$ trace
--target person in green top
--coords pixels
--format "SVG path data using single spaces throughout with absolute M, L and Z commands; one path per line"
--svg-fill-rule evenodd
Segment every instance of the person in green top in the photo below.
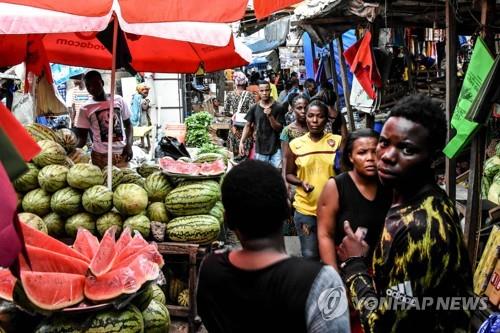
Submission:
M 423 95 L 413 95 L 400 100 L 392 110 L 382 130 L 376 150 L 378 174 L 382 184 L 391 187 L 393 191 L 392 205 L 386 216 L 381 238 L 373 254 L 373 275 L 369 274 L 363 255 L 367 252 L 367 245 L 362 236 L 354 234 L 348 221 L 344 222 L 345 236 L 336 252 L 343 263 L 339 266 L 350 293 L 351 299 L 358 309 L 365 332 L 469 332 L 471 313 L 462 303 L 456 308 L 444 309 L 437 304 L 450 304 L 450 298 L 460 299 L 471 295 L 472 283 L 471 268 L 457 214 L 453 203 L 444 192 L 436 185 L 431 165 L 446 144 L 446 122 L 443 110 L 438 103 Z

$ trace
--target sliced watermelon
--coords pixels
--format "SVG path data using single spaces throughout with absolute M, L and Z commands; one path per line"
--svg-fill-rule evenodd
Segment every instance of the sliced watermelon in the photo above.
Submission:
M 106 231 L 99 245 L 98 251 L 93 258 L 90 264 L 90 269 L 92 273 L 96 276 L 100 276 L 108 272 L 111 268 L 113 264 L 116 255 L 115 240 L 116 226 L 113 226 Z
M 130 294 L 138 291 L 145 282 L 148 281 L 157 279 L 160 271 L 158 264 L 151 262 L 144 256 L 139 256 L 128 265 L 129 266 L 113 270 L 103 275 L 97 277 L 93 276 L 88 276 L 86 280 L 84 293 L 87 298 L 93 301 L 102 301 L 111 299 L 119 296 L 122 294 Z
M 13 300 L 13 291 L 17 280 L 12 274 L 9 269 L 5 268 L 0 268 L 0 299 L 3 299 L 12 302 Z
M 65 244 L 46 234 L 26 225 L 25 223 L 21 223 L 24 240 L 26 244 L 45 249 L 62 254 L 68 256 L 82 260 L 89 263 L 90 260 L 75 250 L 74 250 Z
M 22 255 L 19 256 L 22 270 L 30 270 L 37 272 L 48 272 L 69 273 L 73 274 L 86 275 L 89 267 L 88 263 L 82 260 L 40 248 L 29 245 L 25 245 L 32 269 L 29 269 Z
M 161 267 L 164 265 L 163 257 L 158 251 L 156 244 L 149 244 L 130 256 L 120 261 L 119 262 L 116 258 L 112 266 L 112 270 L 128 266 L 130 262 L 140 255 L 148 259 L 148 260 L 157 264 Z
M 122 231 L 120 237 L 116 243 L 115 247 L 116 249 L 116 253 L 119 254 L 129 243 L 132 239 L 131 233 L 131 229 L 127 227 Z
M 21 271 L 21 280 L 23 288 L 28 298 L 33 304 L 42 309 L 49 310 L 57 310 L 77 304 L 84 299 L 84 294 L 85 276 L 76 274 L 39 272 Z
M 119 253 L 115 258 L 115 262 L 120 262 L 128 260 L 129 259 L 128 258 L 133 256 L 142 250 L 149 245 L 147 241 L 145 241 L 141 234 L 137 232 L 134 236 L 129 242 Z
M 91 232 L 84 228 L 79 228 L 77 234 L 75 241 L 73 245 L 73 249 L 85 256 L 90 262 L 96 253 L 99 247 L 99 242 L 96 236 L 94 236 Z

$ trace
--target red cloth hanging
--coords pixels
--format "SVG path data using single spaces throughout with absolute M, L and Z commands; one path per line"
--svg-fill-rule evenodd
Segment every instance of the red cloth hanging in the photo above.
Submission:
M 23 240 L 16 209 L 17 205 L 17 198 L 16 193 L 2 164 L 0 161 L 0 188 L 2 189 L 0 192 L 0 216 L 0 266 L 5 267 L 10 267 L 14 262 L 21 251 L 24 243 Z
M 382 88 L 382 81 L 380 75 L 373 57 L 373 53 L 371 47 L 371 35 L 370 31 L 367 31 L 362 39 L 358 41 L 346 50 L 345 49 L 344 56 L 346 61 L 350 66 L 350 70 L 355 76 L 365 91 L 371 99 L 376 99 L 376 94 L 373 88 L 373 85 L 378 88 Z
M 0 128 L 2 128 L 25 161 L 29 161 L 40 152 L 40 148 L 34 140 L 12 114 L 3 103 L 0 103 Z

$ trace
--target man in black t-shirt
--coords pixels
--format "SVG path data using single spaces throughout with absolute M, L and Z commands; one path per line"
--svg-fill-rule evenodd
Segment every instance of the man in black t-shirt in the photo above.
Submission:
M 281 154 L 279 137 L 285 121 L 284 116 L 285 113 L 281 104 L 275 101 L 271 96 L 271 88 L 269 82 L 265 81 L 259 81 L 259 93 L 260 99 L 258 103 L 253 105 L 248 112 L 245 118 L 247 122 L 244 127 L 239 147 L 240 155 L 244 157 L 245 151 L 244 143 L 250 134 L 252 127 L 255 131 L 255 149 L 256 155 L 254 159 L 270 163 L 276 168 L 280 168 L 282 159 Z

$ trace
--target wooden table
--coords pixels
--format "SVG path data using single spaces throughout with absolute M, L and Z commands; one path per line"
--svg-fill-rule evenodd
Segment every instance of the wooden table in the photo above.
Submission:
M 148 143 L 147 146 L 147 150 L 149 151 L 151 147 L 150 140 L 149 136 L 153 128 L 153 126 L 140 126 L 136 127 L 133 127 L 133 137 L 136 138 L 141 138 L 141 142 L 143 143 L 143 139 L 146 138 Z

